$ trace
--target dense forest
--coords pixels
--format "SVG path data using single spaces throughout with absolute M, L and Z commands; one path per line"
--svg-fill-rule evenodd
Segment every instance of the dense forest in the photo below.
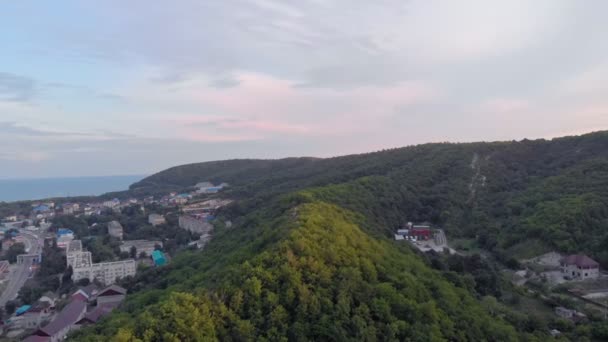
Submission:
M 422 255 L 388 238 L 395 228 L 409 221 L 431 223 L 444 229 L 450 238 L 467 238 L 508 266 L 521 257 L 554 249 L 565 252 L 584 251 L 608 265 L 608 133 L 600 132 L 578 137 L 516 142 L 456 144 L 430 144 L 329 159 L 298 158 L 279 160 L 239 160 L 194 164 L 169 169 L 133 185 L 127 195 L 188 188 L 201 181 L 228 182 L 231 186 L 221 195 L 238 200 L 220 213 L 214 238 L 203 252 L 181 252 L 168 267 L 146 270 L 126 284 L 131 294 L 121 310 L 102 323 L 78 332 L 72 339 L 80 341 L 96 341 L 110 336 L 115 341 L 143 341 L 274 340 L 447 341 L 514 340 L 542 341 L 548 339 L 548 326 L 523 312 L 514 312 L 503 305 L 503 287 L 494 269 L 480 258 L 454 258 L 447 261 Z M 572 333 L 580 340 L 608 337 L 605 325 Z M 229 227 L 221 223 L 230 219 L 234 224 Z
M 364 154 L 325 159 L 305 158 L 292 158 L 280 160 L 233 160 L 186 165 L 169 169 L 147 178 L 133 185 L 129 193 L 151 192 L 155 189 L 185 189 L 200 181 L 229 182 L 232 186 L 225 195 L 242 200 L 231 210 L 233 215 L 238 216 L 258 207 L 278 195 L 305 189 L 317 189 L 320 197 L 356 212 L 366 212 L 374 217 L 377 230 L 385 230 L 385 234 L 407 221 L 429 222 L 444 228 L 450 236 L 476 239 L 480 246 L 498 255 L 510 257 L 525 257 L 551 250 L 588 253 L 608 267 L 608 142 L 608 132 L 598 132 L 581 136 L 544 140 L 528 140 L 507 142 L 454 144 L 428 144 Z

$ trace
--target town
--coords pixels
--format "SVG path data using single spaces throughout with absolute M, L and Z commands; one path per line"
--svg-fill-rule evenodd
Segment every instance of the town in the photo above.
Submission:
M 1 332 L 6 338 L 30 341 L 58 341 L 64 339 L 69 332 L 85 325 L 94 324 L 113 310 L 126 298 L 127 291 L 123 285 L 146 268 L 162 267 L 171 262 L 171 257 L 182 249 L 203 249 L 212 238 L 217 211 L 233 201 L 222 197 L 221 191 L 229 186 L 225 183 L 215 185 L 209 182 L 201 182 L 182 193 L 171 192 L 157 199 L 153 196 L 122 199 L 115 198 L 96 201 L 44 201 L 31 203 L 29 209 L 16 212 L 0 219 L 0 296 Z M 230 227 L 232 222 L 226 221 L 225 226 Z

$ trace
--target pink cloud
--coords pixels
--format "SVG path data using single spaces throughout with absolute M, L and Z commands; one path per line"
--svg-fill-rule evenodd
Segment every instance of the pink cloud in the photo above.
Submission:
M 483 102 L 480 106 L 480 110 L 491 113 L 508 113 L 521 112 L 530 109 L 530 104 L 527 100 L 504 98 L 496 98 Z

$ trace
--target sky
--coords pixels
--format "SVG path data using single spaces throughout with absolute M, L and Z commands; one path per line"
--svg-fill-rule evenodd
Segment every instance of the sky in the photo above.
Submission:
M 489 141 L 555 137 L 608 129 L 608 20 L 608 0 L 545 0 L 443 0 L 177 0 L 173 1 L 115 0 L 56 0 L 52 1 L 0 0 L 0 178 L 149 174 L 184 163 L 237 158 L 278 158 L 292 156 L 328 157 L 431 142 Z

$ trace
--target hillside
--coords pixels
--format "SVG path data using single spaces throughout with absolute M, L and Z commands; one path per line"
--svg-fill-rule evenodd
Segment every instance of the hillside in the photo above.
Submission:
M 115 341 L 306 340 L 358 340 L 467 341 L 490 340 L 547 340 L 547 328 L 526 312 L 515 313 L 494 302 L 504 286 L 479 259 L 455 272 L 412 251 L 408 246 L 386 239 L 395 227 L 408 221 L 427 221 L 444 228 L 449 236 L 469 239 L 504 263 L 531 251 L 525 249 L 533 241 L 536 250 L 584 251 L 608 264 L 608 133 L 600 132 L 578 137 L 532 141 L 460 144 L 431 144 L 330 159 L 241 160 L 195 164 L 173 168 L 152 176 L 132 186 L 133 193 L 189 187 L 200 181 L 227 182 L 232 185 L 223 195 L 238 200 L 221 213 L 219 222 L 229 219 L 235 223 L 230 229 L 219 223 L 214 238 L 204 252 L 188 252 L 176 257 L 170 266 L 141 273 L 129 286 L 130 296 L 122 310 L 103 323 L 79 332 L 73 340 L 96 341 L 109 336 Z M 591 336 L 587 330 L 579 336 Z
M 593 255 L 608 267 L 608 245 L 607 218 L 605 201 L 608 197 L 608 132 L 598 132 L 581 136 L 556 139 L 510 142 L 455 144 L 429 144 L 327 159 L 297 158 L 278 160 L 237 160 L 194 164 L 176 167 L 149 177 L 131 187 L 131 192 L 138 193 L 161 189 L 178 189 L 191 186 L 200 181 L 227 182 L 232 185 L 226 196 L 243 200 L 233 209 L 233 215 L 243 214 L 278 195 L 309 188 L 340 185 L 358 193 L 357 197 L 338 195 L 331 200 L 356 212 L 363 210 L 374 217 L 381 228 L 388 231 L 405 221 L 426 221 L 442 226 L 453 237 L 477 238 L 483 247 L 503 255 L 505 251 L 518 251 L 517 245 L 525 240 L 543 238 L 541 250 L 557 249 L 566 252 L 584 251 Z M 593 234 L 595 242 L 591 243 L 584 237 Z

